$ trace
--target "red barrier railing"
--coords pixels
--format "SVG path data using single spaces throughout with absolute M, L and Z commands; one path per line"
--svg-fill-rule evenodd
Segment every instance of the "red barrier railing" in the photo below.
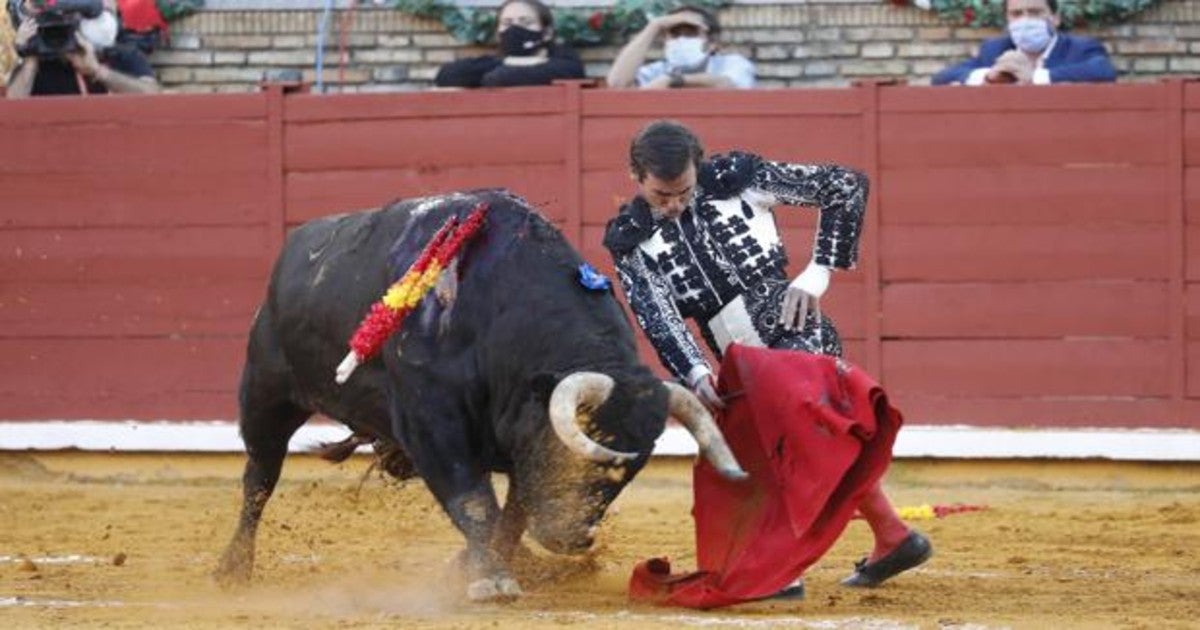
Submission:
M 914 424 L 1200 427 L 1200 92 L 1194 84 L 1175 81 L 1158 84 L 995 89 L 935 89 L 867 83 L 850 89 L 677 92 L 662 94 L 587 89 L 579 84 L 501 91 L 319 96 L 270 87 L 260 94 L 0 101 L 0 349 L 0 418 L 231 419 L 246 330 L 287 227 L 323 215 L 377 206 L 391 199 L 472 187 L 507 186 L 541 207 L 598 267 L 612 268 L 599 240 L 605 223 L 632 189 L 624 164 L 628 138 L 651 118 L 674 117 L 695 127 L 711 152 L 739 148 L 779 160 L 846 163 L 869 173 L 873 186 L 859 269 L 838 275 L 825 306 L 840 324 L 850 357 L 880 377 Z M 777 215 L 795 259 L 803 262 L 816 212 L 784 208 Z

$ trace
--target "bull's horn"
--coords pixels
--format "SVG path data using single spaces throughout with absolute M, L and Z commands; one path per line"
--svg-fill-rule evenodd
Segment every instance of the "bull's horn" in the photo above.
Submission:
M 748 474 L 743 470 L 730 450 L 724 437 L 712 416 L 697 397 L 690 391 L 677 383 L 665 382 L 670 394 L 670 414 L 681 422 L 696 440 L 703 455 L 723 477 L 732 480 L 740 480 L 748 478 Z
M 590 372 L 576 372 L 559 381 L 549 400 L 549 413 L 552 426 L 556 434 L 569 450 L 591 461 L 606 463 L 619 463 L 637 458 L 639 454 L 615 451 L 596 442 L 586 435 L 576 422 L 576 415 L 579 407 L 585 405 L 593 409 L 599 407 L 608 397 L 614 385 L 614 380 L 605 374 Z

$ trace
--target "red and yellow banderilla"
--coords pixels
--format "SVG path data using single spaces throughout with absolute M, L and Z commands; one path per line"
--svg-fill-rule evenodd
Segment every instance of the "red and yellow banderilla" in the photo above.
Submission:
M 460 225 L 457 216 L 451 216 L 433 236 L 404 275 L 390 286 L 380 300 L 374 303 L 352 336 L 349 343 L 351 349 L 336 369 L 335 381 L 339 384 L 345 383 L 358 366 L 376 355 L 387 340 L 400 329 L 406 316 L 416 307 L 435 285 L 439 277 L 467 241 L 474 237 L 482 225 L 488 208 L 486 203 L 480 202 Z

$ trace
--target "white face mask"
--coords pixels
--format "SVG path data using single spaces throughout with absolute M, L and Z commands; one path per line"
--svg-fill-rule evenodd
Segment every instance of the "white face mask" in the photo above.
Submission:
M 664 56 L 669 68 L 690 69 L 698 67 L 705 61 L 708 55 L 705 49 L 707 43 L 705 38 L 699 37 L 676 37 L 667 40 L 664 45 Z
M 1030 53 L 1040 53 L 1046 49 L 1053 35 L 1053 31 L 1049 22 L 1045 19 L 1032 17 L 1021 17 L 1008 22 L 1008 32 L 1017 48 L 1023 52 Z
M 79 24 L 79 32 L 85 39 L 91 43 L 96 50 L 100 50 L 110 47 L 115 43 L 119 28 L 118 20 L 113 12 L 105 10 L 98 17 L 81 20 Z

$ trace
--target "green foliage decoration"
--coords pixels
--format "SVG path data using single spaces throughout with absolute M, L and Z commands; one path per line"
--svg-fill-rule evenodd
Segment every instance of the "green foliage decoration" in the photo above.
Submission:
M 164 20 L 170 21 L 196 12 L 204 7 L 204 0 L 156 0 L 156 5 Z
M 1120 23 L 1160 3 L 1160 0 L 1059 0 L 1060 17 L 1064 28 L 1102 25 Z M 1005 24 L 1004 0 L 887 0 L 895 6 L 911 6 L 935 12 L 942 20 L 978 28 L 1002 28 Z

